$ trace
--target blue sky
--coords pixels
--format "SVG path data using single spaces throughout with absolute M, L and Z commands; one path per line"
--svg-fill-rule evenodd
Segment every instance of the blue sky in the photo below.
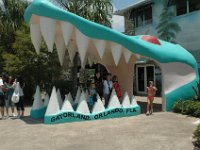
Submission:
M 120 9 L 124 8 L 124 7 L 134 3 L 140 0 L 112 0 L 117 10 Z
M 113 16 L 113 19 L 112 28 L 120 32 L 124 32 L 124 18 L 120 16 Z M 112 0 L 115 8 L 115 10 L 119 10 L 124 8 L 130 5 L 131 4 L 133 4 L 139 1 L 140 0 Z

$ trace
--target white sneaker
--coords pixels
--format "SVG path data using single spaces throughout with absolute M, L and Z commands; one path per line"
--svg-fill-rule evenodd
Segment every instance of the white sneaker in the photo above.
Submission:
M 16 114 L 14 113 L 11 114 L 13 115 L 11 116 L 16 117 Z
M 5 120 L 7 118 L 4 116 L 3 115 L 2 120 Z

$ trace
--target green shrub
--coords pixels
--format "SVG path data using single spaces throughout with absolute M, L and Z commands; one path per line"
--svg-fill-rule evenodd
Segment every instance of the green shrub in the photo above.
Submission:
M 194 132 L 194 136 L 193 136 L 195 140 L 194 144 L 195 146 L 200 148 L 200 126 L 199 124 Z
M 200 117 L 200 102 L 196 100 L 188 100 L 186 101 L 178 101 L 174 104 L 173 109 L 174 112 L 177 113 L 181 113 L 187 115 L 193 116 L 196 117 Z
M 176 113 L 181 113 L 182 111 L 182 101 L 179 101 L 175 102 L 175 103 L 173 107 L 173 111 Z

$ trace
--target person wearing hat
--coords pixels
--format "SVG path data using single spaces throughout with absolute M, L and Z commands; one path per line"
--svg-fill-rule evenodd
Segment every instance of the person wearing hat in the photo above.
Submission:
M 112 80 L 111 82 L 112 77 L 110 73 L 108 73 L 106 79 L 105 81 L 104 79 L 103 88 L 105 103 L 105 107 L 107 107 L 109 102 L 110 96 L 112 91 L 113 85 Z

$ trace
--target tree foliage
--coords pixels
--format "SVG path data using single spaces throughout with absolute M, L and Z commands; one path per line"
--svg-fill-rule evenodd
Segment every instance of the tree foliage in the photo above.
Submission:
M 14 35 L 16 30 L 23 22 L 24 21 L 23 16 L 24 11 L 28 4 L 26 1 L 18 0 L 2 0 L 4 7 L 0 8 L 0 46 L 1 52 L 3 48 L 4 53 L 5 52 L 13 52 L 12 45 L 15 39 L 15 37 Z
M 63 5 L 67 10 L 80 16 L 94 22 L 102 24 L 106 26 L 111 27 L 111 21 L 113 10 L 113 8 L 111 0 L 75 0 L 77 1 L 71 0 L 57 0 L 57 2 Z
M 169 42 L 177 43 L 175 42 L 176 34 L 181 31 L 181 30 L 180 26 L 176 23 L 172 21 L 173 16 L 174 18 L 174 13 L 170 11 L 169 12 L 168 4 L 168 0 L 165 0 L 163 5 L 163 9 L 162 14 L 161 12 L 159 19 L 160 17 L 160 21 L 157 27 L 156 27 L 158 35 L 159 35 L 159 38 Z
M 22 24 L 20 28 L 16 30 L 15 37 L 15 41 L 12 45 L 13 51 L 14 49 L 13 54 L 9 53 L 4 53 L 3 56 L 3 69 L 6 74 L 14 76 L 18 76 L 22 77 L 26 84 L 25 95 L 30 99 L 34 92 L 35 88 L 35 86 L 41 83 L 41 81 L 48 84 L 46 84 L 46 89 L 49 93 L 55 82 L 60 77 L 62 70 L 62 69 L 58 60 L 57 52 L 54 49 L 53 53 L 49 53 L 46 46 L 44 42 L 42 40 L 40 55 L 36 54 L 35 50 L 31 42 L 30 34 L 29 32 L 29 28 L 26 24 Z

